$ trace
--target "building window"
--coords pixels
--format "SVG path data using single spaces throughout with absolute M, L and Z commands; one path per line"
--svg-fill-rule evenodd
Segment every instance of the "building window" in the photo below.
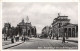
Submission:
M 59 29 L 61 27 L 62 23 L 59 23 Z

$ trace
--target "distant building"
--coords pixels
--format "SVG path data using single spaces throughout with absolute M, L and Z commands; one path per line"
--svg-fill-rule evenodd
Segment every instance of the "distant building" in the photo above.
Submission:
M 45 26 L 42 30 L 42 34 L 47 34 L 48 36 L 49 32 L 49 26 Z
M 4 37 L 6 37 L 10 36 L 11 24 L 9 23 L 4 23 L 4 26 L 2 30 L 2 35 L 3 33 Z
M 53 20 L 52 27 L 52 34 L 53 32 L 54 36 L 63 37 L 63 36 L 68 37 L 78 37 L 78 25 L 76 24 L 72 24 L 70 23 L 70 19 L 68 19 L 68 16 L 62 16 L 59 14 L 58 13 L 58 17 Z
M 50 26 L 45 26 L 42 30 L 42 36 L 47 36 L 48 37 L 52 36 L 52 27 Z
M 18 29 L 19 27 L 19 34 L 26 36 L 24 35 L 29 36 L 31 37 L 32 36 L 36 36 L 36 27 L 34 25 L 33 27 L 30 21 L 29 23 L 29 18 L 27 16 L 27 22 L 24 22 L 24 19 L 21 20 L 23 21 L 18 24 L 17 25 Z

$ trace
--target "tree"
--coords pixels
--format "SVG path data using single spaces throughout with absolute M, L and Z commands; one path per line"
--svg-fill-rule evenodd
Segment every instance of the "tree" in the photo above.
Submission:
M 4 26 L 2 29 L 2 34 L 5 34 L 6 31 Z
M 19 35 L 22 35 L 22 28 L 21 27 L 17 27 Z

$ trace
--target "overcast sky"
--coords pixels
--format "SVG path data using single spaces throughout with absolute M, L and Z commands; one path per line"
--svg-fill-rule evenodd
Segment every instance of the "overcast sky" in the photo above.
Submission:
M 61 2 L 53 2 L 49 3 L 45 2 L 44 4 L 44 2 L 40 3 L 36 2 L 38 3 L 33 3 L 29 2 L 31 3 L 27 2 L 3 2 L 2 7 L 2 17 L 3 15 L 2 20 L 2 26 L 5 24 L 3 23 L 10 22 L 12 26 L 17 26 L 18 23 L 22 21 L 23 17 L 26 23 L 26 19 L 28 15 L 29 19 L 30 23 L 31 22 L 34 27 L 35 25 L 37 29 L 37 33 L 41 33 L 41 31 L 43 27 L 49 25 L 47 26 L 52 25 L 50 24 L 54 21 L 52 20 L 57 17 L 59 12 L 62 16 L 63 15 L 70 16 L 68 18 L 72 20 L 70 22 L 74 24 L 77 24 L 78 22 L 78 4 L 73 2 L 74 3 L 68 2 L 70 3 L 67 3 L 63 2 L 65 3 Z

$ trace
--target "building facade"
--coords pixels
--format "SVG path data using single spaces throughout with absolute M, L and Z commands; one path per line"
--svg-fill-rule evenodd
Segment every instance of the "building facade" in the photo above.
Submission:
M 68 19 L 68 16 L 61 16 L 58 12 L 58 17 L 53 20 L 52 27 L 52 33 L 54 36 L 63 37 L 63 36 L 68 37 L 78 37 L 78 25 L 76 24 L 72 24 L 70 23 L 70 19 Z
M 17 32 L 21 35 L 26 36 L 24 35 L 31 37 L 32 36 L 36 36 L 36 27 L 34 26 L 32 26 L 31 22 L 29 22 L 29 18 L 27 18 L 28 21 L 26 22 L 25 23 L 23 18 L 21 23 L 20 21 L 19 25 L 18 23 L 17 26 L 19 29 L 18 28 L 19 32 Z
M 42 30 L 42 34 L 47 34 L 48 36 L 49 32 L 49 26 L 45 26 Z
M 48 37 L 49 39 L 52 35 L 52 27 L 50 26 L 45 26 L 42 30 L 42 35 Z

